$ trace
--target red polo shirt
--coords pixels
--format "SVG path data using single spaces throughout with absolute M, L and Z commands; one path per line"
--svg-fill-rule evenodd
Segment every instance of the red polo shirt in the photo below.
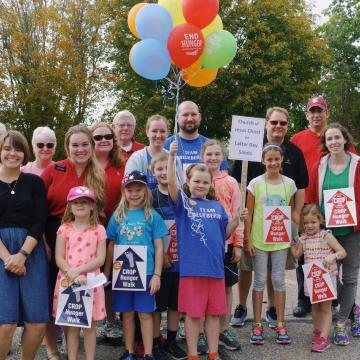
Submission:
M 141 143 L 139 143 L 134 140 L 132 140 L 132 146 L 130 150 L 126 151 L 119 147 L 120 149 L 121 155 L 124 159 L 125 163 L 126 165 L 126 163 L 129 158 L 134 152 L 139 150 L 145 147 L 145 145 Z

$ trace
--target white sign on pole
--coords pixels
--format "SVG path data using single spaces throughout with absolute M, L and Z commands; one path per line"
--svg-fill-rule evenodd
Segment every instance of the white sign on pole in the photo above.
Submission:
M 232 115 L 232 122 L 230 138 L 229 153 L 229 159 L 250 161 L 257 162 L 261 162 L 264 135 L 265 119 L 259 118 L 240 116 Z

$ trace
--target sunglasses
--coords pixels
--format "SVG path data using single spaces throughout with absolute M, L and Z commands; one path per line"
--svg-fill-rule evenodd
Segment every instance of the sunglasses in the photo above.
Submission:
M 41 149 L 45 147 L 49 149 L 50 149 L 54 148 L 55 144 L 53 143 L 36 143 L 37 148 Z
M 274 120 L 270 120 L 269 122 L 272 126 L 276 126 L 280 124 L 280 126 L 284 126 L 283 127 L 288 125 L 288 122 L 286 121 L 280 121 Z
M 112 140 L 113 138 L 113 134 L 107 134 L 103 135 L 94 135 L 93 137 L 95 141 L 100 141 L 104 139 L 107 140 Z

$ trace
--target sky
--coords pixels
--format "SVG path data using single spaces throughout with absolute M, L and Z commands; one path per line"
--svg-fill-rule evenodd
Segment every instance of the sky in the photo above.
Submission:
M 317 20 L 317 23 L 320 24 L 324 23 L 326 21 L 326 17 L 322 14 L 323 11 L 328 8 L 331 2 L 331 0 L 306 0 L 306 3 L 311 4 L 314 6 L 314 14 L 315 12 L 319 16 Z

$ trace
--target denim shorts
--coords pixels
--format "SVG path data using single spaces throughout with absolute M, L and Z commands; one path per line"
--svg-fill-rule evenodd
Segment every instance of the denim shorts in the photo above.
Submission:
M 12 273 L 5 269 L 4 262 L 0 259 L 0 324 L 9 324 L 26 322 L 29 323 L 44 323 L 49 321 L 49 301 L 48 278 L 48 262 L 43 241 L 39 241 L 33 251 L 25 262 L 26 272 L 26 276 L 19 276 Z M 10 254 L 16 254 L 22 246 L 27 236 L 27 230 L 23 228 L 2 228 L 0 231 L 0 237 L 2 242 Z

